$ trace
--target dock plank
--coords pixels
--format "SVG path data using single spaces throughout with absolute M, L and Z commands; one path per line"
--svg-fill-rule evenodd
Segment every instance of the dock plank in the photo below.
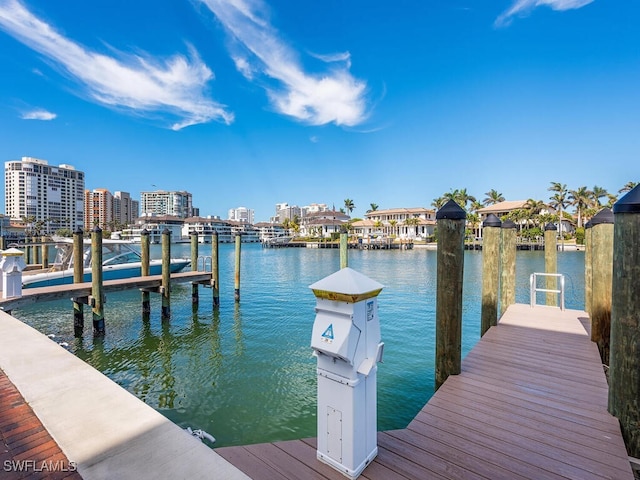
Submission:
M 497 479 L 574 480 L 634 479 L 617 420 L 607 412 L 608 387 L 597 349 L 589 338 L 588 318 L 585 312 L 513 304 L 496 326 L 492 327 L 464 359 L 460 375 L 452 376 L 445 382 L 405 429 L 378 433 L 378 456 L 363 472 L 363 478 L 374 480 L 391 478 L 404 479 Z M 322 478 L 332 478 L 315 454 L 316 439 L 256 447 L 229 447 L 216 450 L 223 456 L 256 479 L 265 478 L 289 479 L 293 473 L 301 473 L 299 462 L 304 463 Z M 278 456 L 280 461 L 265 463 L 273 448 L 284 449 L 296 463 L 295 468 L 282 464 L 288 457 Z M 278 476 L 262 476 L 260 465 L 269 466 L 269 475 L 277 471 Z M 239 456 L 243 449 L 262 453 L 250 456 Z M 242 460 L 242 466 L 233 459 Z

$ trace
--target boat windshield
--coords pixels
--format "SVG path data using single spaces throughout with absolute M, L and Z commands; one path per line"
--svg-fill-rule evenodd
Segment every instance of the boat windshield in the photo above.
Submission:
M 103 243 L 102 254 L 103 265 L 112 265 L 139 262 L 141 261 L 141 254 L 135 250 L 130 244 L 124 243 Z M 73 245 L 69 243 L 56 244 L 57 249 L 55 265 L 63 269 L 72 268 L 74 264 L 73 253 Z M 85 243 L 83 254 L 83 268 L 90 268 L 92 263 L 91 244 Z

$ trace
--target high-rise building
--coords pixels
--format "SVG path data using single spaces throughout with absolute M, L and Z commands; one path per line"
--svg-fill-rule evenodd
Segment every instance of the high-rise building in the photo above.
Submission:
M 87 229 L 92 229 L 97 226 L 104 230 L 111 230 L 113 227 L 114 213 L 113 204 L 113 196 L 107 189 L 85 190 L 84 209 L 84 223 Z
M 11 218 L 24 220 L 28 227 L 41 233 L 51 234 L 60 229 L 67 229 L 73 231 L 79 227 L 84 227 L 84 196 L 85 174 L 70 165 L 62 164 L 56 167 L 48 165 L 47 161 L 30 157 L 22 157 L 21 161 L 11 161 L 5 162 L 5 198 L 6 212 Z
M 116 191 L 113 198 L 114 220 L 120 225 L 132 225 L 139 216 L 139 201 L 133 200 L 128 192 Z
M 245 207 L 239 207 L 234 209 L 229 209 L 228 214 L 228 219 L 245 223 L 252 224 L 254 223 L 254 209 L 249 209 Z
M 192 194 L 185 191 L 155 191 L 153 192 L 141 192 L 141 210 L 143 215 L 170 215 L 185 218 L 193 216 Z

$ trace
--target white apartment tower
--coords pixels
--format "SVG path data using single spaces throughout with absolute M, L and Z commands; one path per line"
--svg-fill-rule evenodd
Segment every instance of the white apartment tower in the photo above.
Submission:
M 234 209 L 229 209 L 228 214 L 228 219 L 245 223 L 250 224 L 254 223 L 254 209 L 249 209 L 245 207 L 239 207 Z
M 79 227 L 84 228 L 84 194 L 85 174 L 70 165 L 62 164 L 56 167 L 48 165 L 47 161 L 30 157 L 22 157 L 21 161 L 11 161 L 5 162 L 5 202 L 7 215 L 15 219 L 23 219 L 32 226 L 37 224 L 41 233 L 51 234 L 60 229 L 68 229 L 72 231 Z
M 152 192 L 141 192 L 141 209 L 143 215 L 171 215 L 181 218 L 185 218 L 193 216 L 192 194 L 185 191 L 156 191 Z

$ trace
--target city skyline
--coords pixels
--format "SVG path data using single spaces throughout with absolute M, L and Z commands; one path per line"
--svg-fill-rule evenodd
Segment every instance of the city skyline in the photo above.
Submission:
M 549 199 L 549 182 L 562 182 L 570 189 L 599 186 L 614 194 L 629 181 L 640 181 L 639 97 L 640 65 L 638 56 L 640 5 L 599 0 L 503 0 L 486 5 L 466 1 L 413 3 L 389 8 L 387 2 L 314 2 L 198 0 L 194 2 L 175 2 L 160 8 L 150 2 L 68 2 L 57 4 L 27 0 L 0 0 L 0 132 L 0 154 L 5 162 L 29 156 L 47 160 L 50 165 L 70 164 L 87 173 L 86 189 L 113 188 L 134 193 L 153 190 L 189 191 L 202 215 L 220 215 L 241 205 L 254 210 L 256 221 L 267 221 L 281 201 L 300 206 L 314 200 L 341 208 L 346 197 L 357 206 L 350 216 L 362 218 L 372 202 L 381 208 L 430 207 L 434 198 L 463 187 L 478 198 L 493 188 L 510 200 Z

